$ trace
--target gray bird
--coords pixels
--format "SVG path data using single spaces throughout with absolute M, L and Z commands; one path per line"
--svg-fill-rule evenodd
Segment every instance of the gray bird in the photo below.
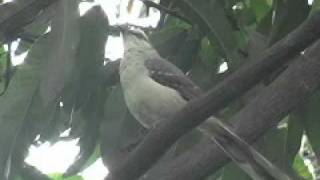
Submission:
M 156 126 L 161 121 L 168 119 L 186 105 L 189 100 L 199 97 L 203 93 L 200 88 L 196 85 L 179 69 L 174 65 L 161 57 L 148 41 L 148 38 L 142 30 L 138 29 L 130 30 L 126 28 L 122 28 L 122 32 L 125 50 L 124 57 L 120 63 L 120 80 L 126 103 L 129 110 L 134 117 L 145 127 L 149 129 Z M 254 179 L 268 180 L 273 179 L 289 180 L 291 178 L 276 167 L 260 154 L 252 147 L 231 131 L 226 125 L 216 118 L 211 117 L 199 126 L 198 130 L 209 137 L 237 164 Z

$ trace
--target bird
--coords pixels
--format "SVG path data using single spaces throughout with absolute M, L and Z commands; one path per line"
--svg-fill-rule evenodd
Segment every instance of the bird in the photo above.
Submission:
M 168 119 L 184 107 L 189 101 L 199 97 L 204 93 L 199 86 L 198 86 L 176 66 L 167 60 L 161 57 L 154 47 L 149 42 L 148 37 L 141 28 L 131 28 L 127 26 L 120 27 L 122 33 L 124 45 L 124 56 L 120 63 L 119 72 L 120 78 L 120 82 L 126 103 L 130 113 L 145 127 L 149 129 L 156 127 L 158 123 Z M 212 116 L 197 128 L 200 132 L 209 137 L 238 165 L 254 179 L 259 179 L 263 180 L 272 179 L 291 179 L 291 177 L 277 168 L 267 159 L 233 132 L 227 125 L 220 120 Z M 221 136 L 216 136 L 218 134 Z

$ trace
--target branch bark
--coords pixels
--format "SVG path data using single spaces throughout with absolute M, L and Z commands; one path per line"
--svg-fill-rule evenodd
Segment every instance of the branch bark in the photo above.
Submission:
M 212 113 L 216 112 L 257 83 L 264 77 L 268 75 L 275 68 L 287 62 L 293 57 L 298 54 L 317 39 L 320 37 L 320 13 L 319 13 L 310 18 L 284 39 L 280 41 L 270 48 L 266 52 L 259 60 L 250 62 L 231 75 L 207 93 L 199 98 L 190 102 L 179 112 L 176 115 L 161 123 L 151 131 L 137 148 L 132 153 L 126 161 L 112 172 L 109 175 L 106 179 L 109 180 L 129 180 L 136 179 L 148 170 L 166 151 L 169 147 L 175 143 L 177 139 L 194 128 L 208 118 Z
M 179 19 L 189 24 L 191 24 L 190 20 L 189 20 L 185 17 L 179 14 L 180 13 L 176 10 L 172 10 L 165 7 L 152 1 L 148 0 L 141 0 L 145 5 L 146 6 L 148 7 L 146 8 L 152 7 L 157 9 L 161 12 L 163 12 Z
M 4 42 L 5 43 L 12 40 L 13 39 L 15 39 L 20 32 L 22 28 L 32 22 L 37 15 L 44 9 L 55 2 L 59 1 L 57 0 L 30 0 L 30 1 L 21 6 L 20 5 L 18 6 L 14 3 L 12 3 L 13 9 L 10 13 L 11 14 L 0 17 L 0 42 Z
M 233 127 L 235 133 L 250 143 L 252 143 L 262 136 L 266 131 L 272 127 L 275 127 L 284 116 L 286 116 L 291 109 L 303 103 L 320 85 L 320 63 L 319 59 L 320 55 L 320 40 L 317 43 L 307 50 L 305 54 L 300 56 L 292 65 L 271 84 L 265 89 L 250 103 L 242 110 L 234 116 L 231 120 Z M 153 176 L 152 180 L 172 180 L 176 179 L 193 180 L 198 180 L 204 178 L 216 171 L 228 161 L 228 159 L 220 149 L 214 144 L 210 143 L 207 141 L 203 141 L 191 150 L 180 156 L 174 160 L 164 165 L 165 169 L 162 170 L 161 178 Z

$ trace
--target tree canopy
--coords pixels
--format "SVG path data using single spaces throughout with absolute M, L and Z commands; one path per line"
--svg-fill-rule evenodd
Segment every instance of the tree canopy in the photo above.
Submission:
M 110 171 L 110 175 L 105 179 L 120 180 L 132 179 L 149 180 L 197 180 L 201 179 L 214 180 L 252 179 L 225 155 L 217 145 L 189 132 L 213 114 L 228 124 L 235 134 L 248 143 L 283 172 L 302 179 L 314 179 L 319 176 L 318 162 L 320 155 L 320 93 L 318 89 L 320 82 L 320 1 L 294 0 L 161 0 L 157 2 L 149 0 L 132 0 L 124 1 L 129 15 L 135 3 L 143 3 L 139 18 L 149 17 L 151 11 L 160 11 L 160 19 L 155 27 L 141 27 L 147 34 L 151 43 L 162 57 L 172 62 L 207 93 L 190 102 L 174 116 L 148 132 L 134 118 L 129 112 L 124 101 L 118 73 L 120 59 L 113 61 L 105 57 L 105 46 L 111 36 L 121 37 L 119 29 L 108 21 L 108 15 L 100 7 L 94 6 L 81 17 L 79 13 L 79 4 L 85 0 L 16 0 L 0 4 L 0 83 L 3 90 L 0 97 L 0 178 L 5 180 L 82 179 L 78 173 L 92 164 L 100 156 Z M 64 174 L 45 175 L 25 161 L 30 146 L 79 138 L 80 153 L 75 161 Z M 165 153 L 180 139 L 197 143 L 178 149 L 179 154 L 173 158 L 167 159 Z M 12 54 L 20 54 L 29 52 L 21 65 L 12 66 Z M 315 170 L 308 169 L 305 163 L 307 158 L 314 160 L 312 166 Z M 18 48 L 13 52 L 10 44 L 18 39 Z M 70 128 L 68 137 L 60 137 L 61 133 Z M 110 43 L 111 51 L 120 51 L 114 48 Z

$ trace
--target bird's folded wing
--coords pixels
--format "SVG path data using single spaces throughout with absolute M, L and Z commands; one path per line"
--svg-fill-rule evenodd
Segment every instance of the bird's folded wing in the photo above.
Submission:
M 203 93 L 200 88 L 196 85 L 179 69 L 176 66 L 160 57 L 158 58 L 150 59 L 145 61 L 145 65 L 149 71 L 149 74 L 152 79 L 158 83 L 173 89 L 177 91 L 184 99 L 188 101 L 190 100 L 198 97 Z

